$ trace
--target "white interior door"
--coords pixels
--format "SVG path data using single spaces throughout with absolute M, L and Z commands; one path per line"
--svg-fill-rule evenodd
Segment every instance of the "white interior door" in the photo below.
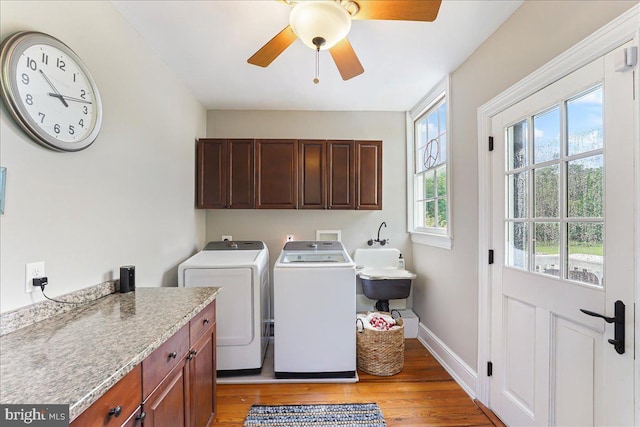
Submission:
M 628 43 L 567 76 L 490 119 L 495 146 L 492 156 L 492 241 L 495 263 L 491 268 L 491 356 L 493 371 L 490 386 L 490 407 L 510 426 L 538 425 L 579 426 L 595 425 L 634 426 L 634 336 L 633 325 L 635 264 L 634 241 L 635 237 L 634 208 L 638 194 L 634 172 L 636 102 L 633 98 L 633 70 L 615 72 L 616 60 Z M 580 308 L 614 318 L 614 303 L 619 300 L 626 304 L 624 353 L 620 355 L 609 341 L 614 339 L 614 325 L 583 313 Z

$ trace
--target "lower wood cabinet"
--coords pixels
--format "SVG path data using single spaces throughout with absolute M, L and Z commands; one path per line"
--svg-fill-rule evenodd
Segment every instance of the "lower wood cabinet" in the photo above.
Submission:
M 215 353 L 216 343 L 215 300 L 159 347 L 71 423 L 71 427 L 159 427 L 207 427 L 212 425 L 215 418 L 216 400 L 216 370 Z

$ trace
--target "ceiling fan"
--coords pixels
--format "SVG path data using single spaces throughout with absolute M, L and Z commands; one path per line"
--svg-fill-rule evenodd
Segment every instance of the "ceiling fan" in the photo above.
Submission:
M 344 81 L 364 73 L 364 69 L 347 38 L 353 20 L 394 20 L 417 21 L 434 21 L 440 8 L 441 0 L 278 0 L 293 7 L 290 14 L 290 23 L 280 32 L 248 59 L 248 63 L 265 68 L 298 38 L 305 44 L 316 51 L 316 77 L 313 83 L 318 83 L 318 57 L 320 49 L 329 51 Z

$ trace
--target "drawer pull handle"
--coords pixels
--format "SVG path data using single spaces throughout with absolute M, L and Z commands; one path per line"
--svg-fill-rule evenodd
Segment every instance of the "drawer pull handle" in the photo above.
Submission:
M 141 412 L 140 414 L 136 416 L 136 420 L 144 420 L 146 416 L 146 413 L 145 412 Z
M 203 320 L 203 324 L 205 324 L 205 325 L 211 322 L 208 320 L 210 319 L 206 318 Z
M 177 356 L 177 352 L 172 352 L 170 353 L 169 353 L 168 357 L 171 358 L 175 359 Z
M 109 415 L 114 415 L 112 416 L 119 417 L 121 414 L 122 410 L 122 406 L 120 405 L 119 405 L 115 408 L 111 408 L 109 411 Z

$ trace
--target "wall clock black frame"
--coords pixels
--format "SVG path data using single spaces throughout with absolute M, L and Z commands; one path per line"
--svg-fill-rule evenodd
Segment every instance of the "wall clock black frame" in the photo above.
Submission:
M 2 72 L 1 87 L 2 100 L 15 120 L 26 133 L 37 142 L 48 148 L 59 151 L 78 151 L 86 148 L 94 142 L 100 130 L 102 122 L 102 104 L 97 86 L 88 69 L 76 53 L 64 43 L 54 37 L 40 32 L 26 31 L 11 35 L 2 44 L 0 54 L 0 64 Z

